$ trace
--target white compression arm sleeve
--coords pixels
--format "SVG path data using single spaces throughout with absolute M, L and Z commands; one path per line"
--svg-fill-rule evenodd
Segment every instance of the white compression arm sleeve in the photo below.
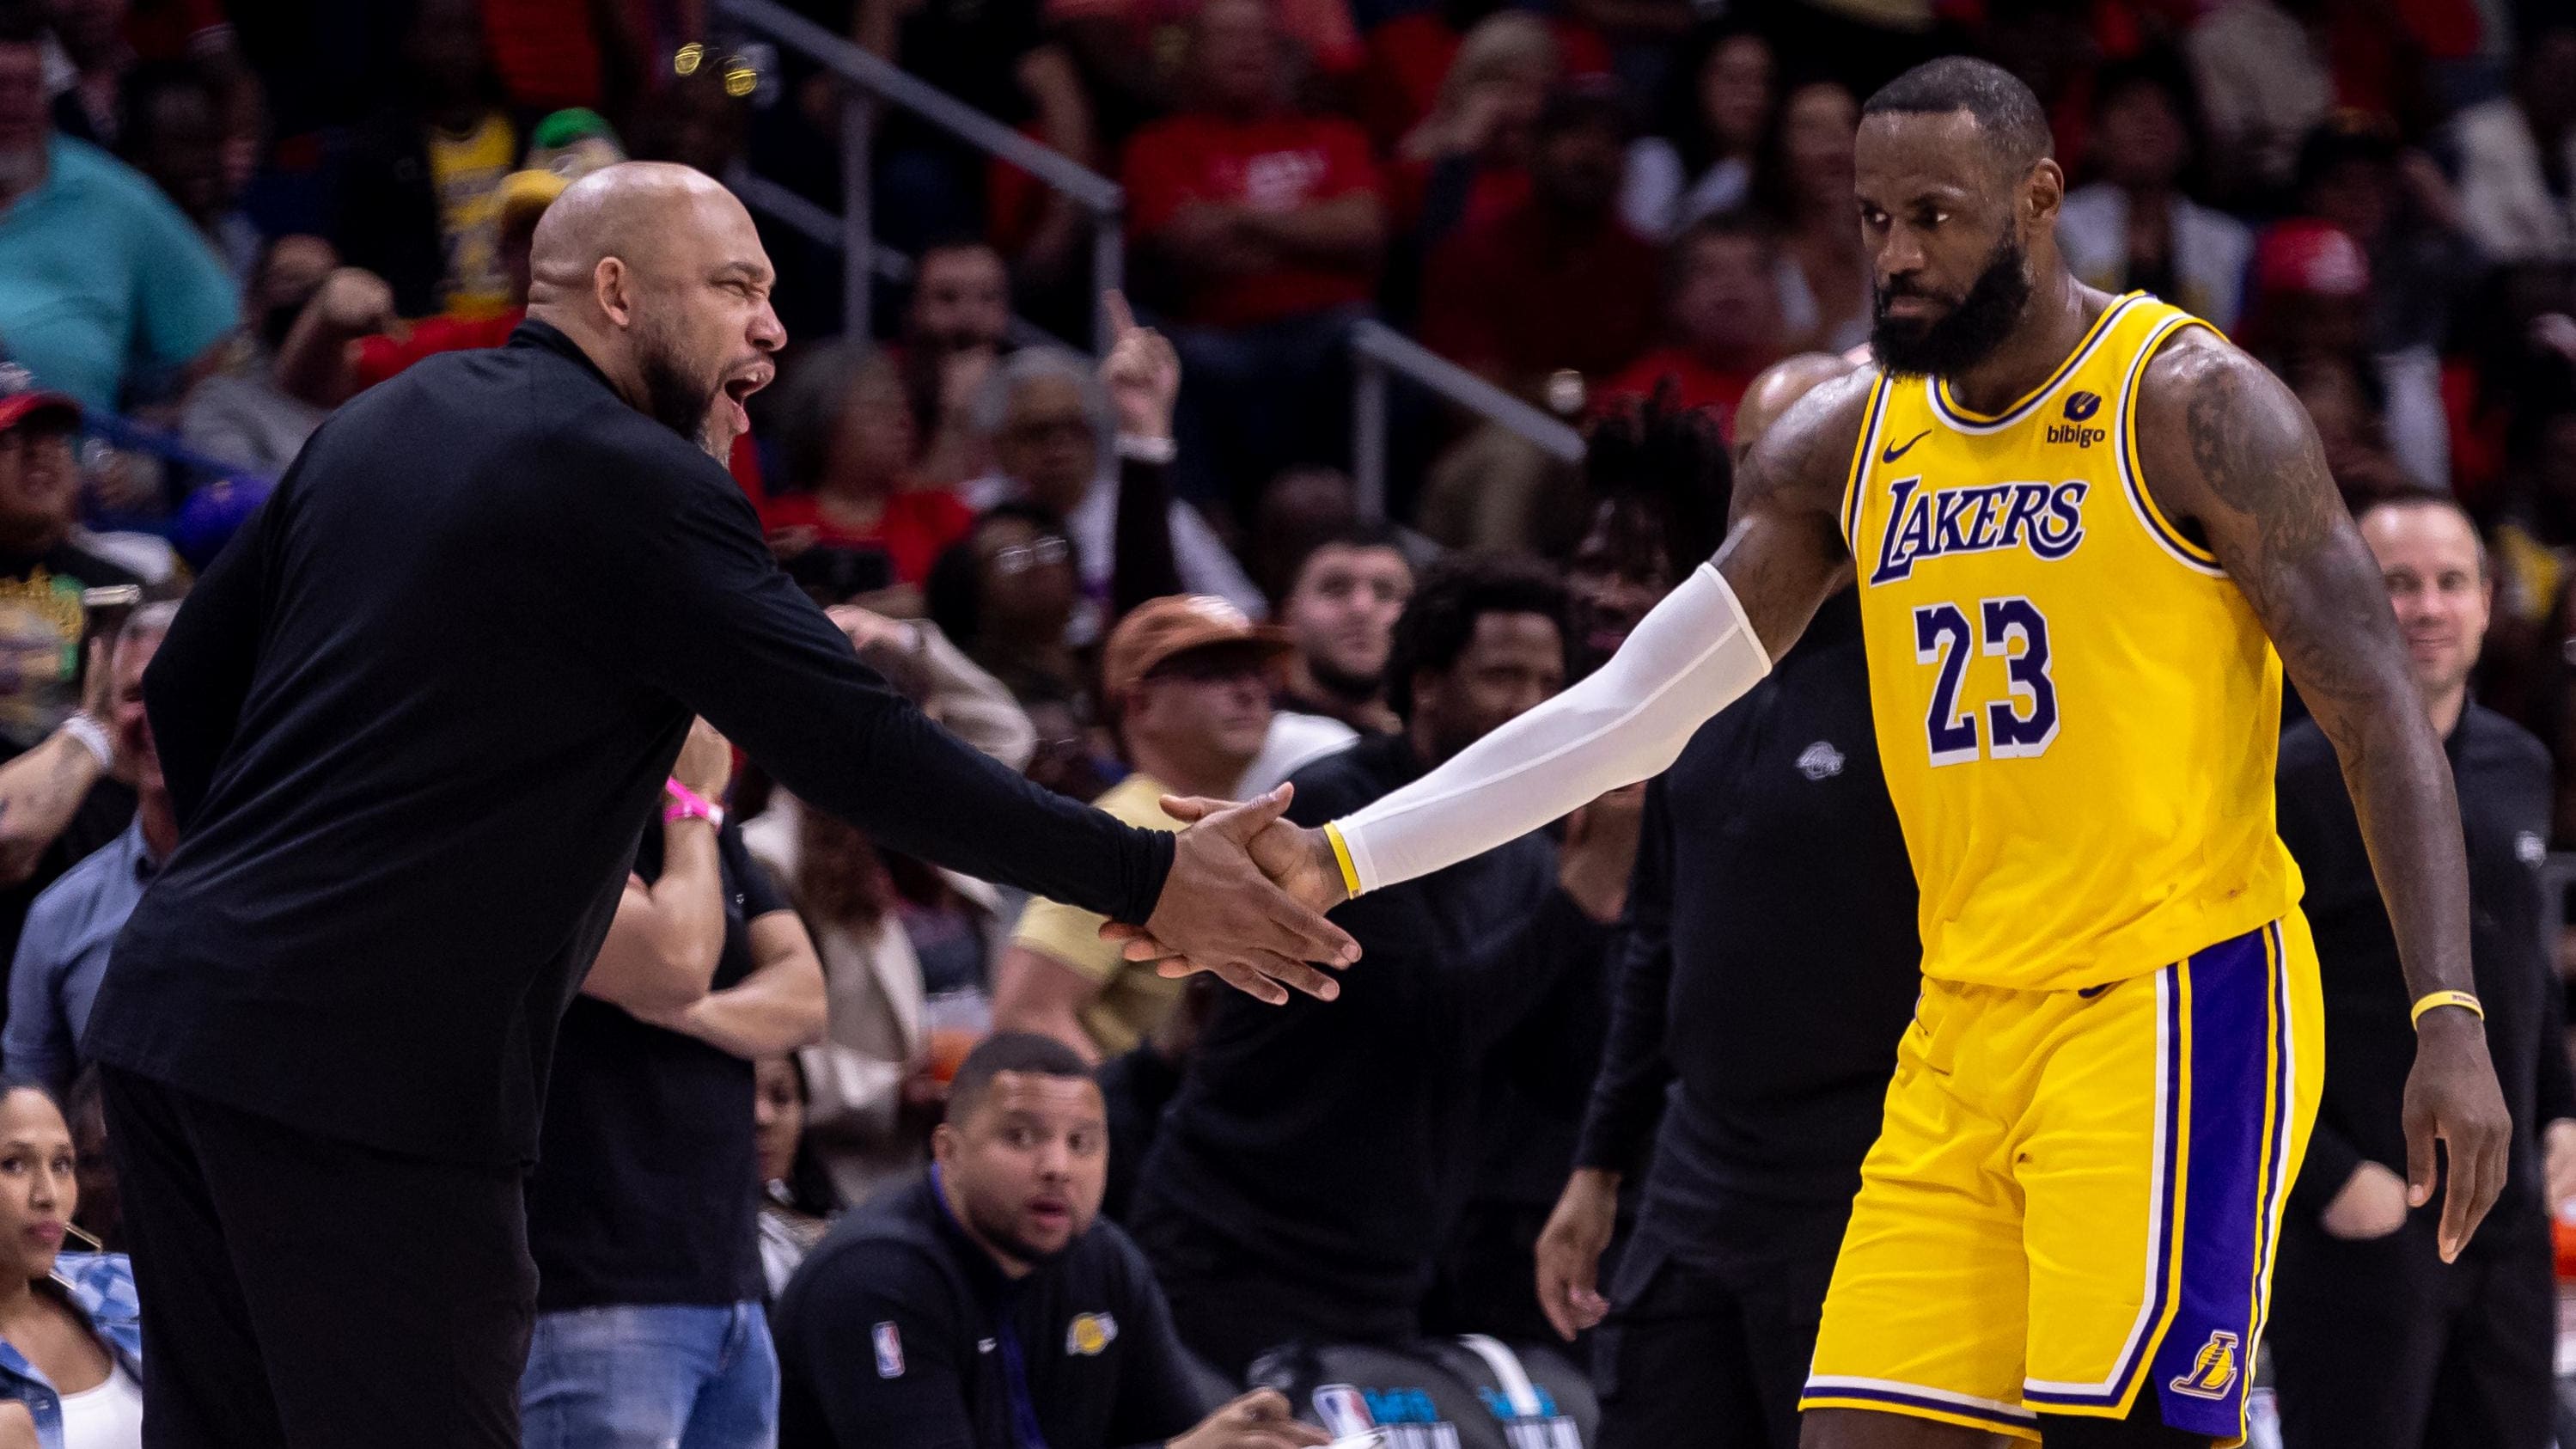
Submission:
M 1771 664 L 1731 588 L 1710 562 L 1700 567 L 1639 623 L 1613 658 L 1590 677 L 1496 730 L 1417 781 L 1333 823 L 1361 892 L 1428 874 L 1528 833 L 1617 787 L 1656 775 L 1670 765 L 1700 725 L 1767 675 Z

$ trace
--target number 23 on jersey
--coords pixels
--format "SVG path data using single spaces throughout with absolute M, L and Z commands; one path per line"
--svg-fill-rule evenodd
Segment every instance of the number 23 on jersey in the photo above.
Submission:
M 1917 663 L 1938 670 L 1925 720 L 1931 765 L 1939 766 L 1976 760 L 2034 757 L 2044 753 L 2059 733 L 2059 710 L 2050 665 L 2048 621 L 2027 597 L 2010 596 L 1982 599 L 1970 604 L 1943 602 L 1919 605 L 1912 611 Z M 1960 698 L 1972 653 L 2004 658 L 2008 691 L 2006 697 L 1982 702 Z

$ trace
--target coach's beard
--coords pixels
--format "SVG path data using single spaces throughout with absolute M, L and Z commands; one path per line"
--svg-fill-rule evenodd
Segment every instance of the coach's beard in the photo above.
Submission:
M 706 377 L 693 377 L 671 350 L 660 345 L 647 345 L 639 359 L 639 370 L 646 393 L 646 411 L 651 417 L 692 442 L 721 463 L 730 459 L 731 437 L 719 437 L 717 402 L 722 390 L 722 373 Z
M 1986 359 L 2011 335 L 2033 291 L 2019 237 L 2006 231 L 1975 281 L 1945 314 L 1925 322 L 1892 317 L 1887 309 L 1892 296 L 1924 297 L 1932 294 L 1902 284 L 1894 294 L 1881 289 L 1873 295 L 1873 322 L 1870 343 L 1876 361 L 1896 376 L 1953 377 Z

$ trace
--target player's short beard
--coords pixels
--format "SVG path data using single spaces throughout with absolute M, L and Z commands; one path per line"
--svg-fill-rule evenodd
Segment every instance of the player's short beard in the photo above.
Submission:
M 638 369 L 646 394 L 646 413 L 722 463 L 730 454 L 730 439 L 720 444 L 714 436 L 714 403 L 723 383 L 721 375 L 693 376 L 669 336 L 657 327 L 639 327 L 638 346 Z
M 2008 229 L 1997 243 L 1981 273 L 1947 313 L 1927 322 L 1892 317 L 1887 310 L 1891 295 L 1882 289 L 1874 294 L 1871 348 L 1875 358 L 1887 371 L 1900 376 L 1954 377 L 1984 361 L 2011 335 L 2033 293 L 2020 237 Z M 1896 295 L 1927 296 L 1922 290 L 1907 287 Z

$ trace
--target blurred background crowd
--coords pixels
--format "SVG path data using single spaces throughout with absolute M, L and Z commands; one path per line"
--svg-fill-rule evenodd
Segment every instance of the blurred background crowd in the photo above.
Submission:
M 2483 536 L 2496 596 L 2476 697 L 2540 737 L 2557 763 L 2551 846 L 2576 844 L 2576 19 L 2558 0 L 785 0 L 782 6 L 1124 188 L 1119 277 L 1076 201 L 906 110 L 871 104 L 779 27 L 705 0 L 0 0 L 0 703 L 0 942 L 16 949 L 5 1036 L 8 1073 L 68 1088 L 95 963 L 171 835 L 134 683 L 175 598 L 337 407 L 433 353 L 503 344 L 525 307 L 530 233 L 570 180 L 620 158 L 680 160 L 736 185 L 762 226 L 791 343 L 730 467 L 787 567 L 898 687 L 967 739 L 1052 788 L 1165 828 L 1164 793 L 1238 798 L 1296 775 L 1321 800 L 1382 794 L 1597 665 L 1721 532 L 1737 406 L 1773 363 L 1866 342 L 1871 278 L 1850 195 L 1859 100 L 1918 60 L 1970 51 L 2010 68 L 2048 105 L 2069 186 L 2058 241 L 2085 283 L 2158 294 L 2214 322 L 2294 386 L 2347 499 L 2455 498 Z M 704 747 L 682 762 L 691 789 L 731 805 L 714 890 L 750 921 L 719 991 L 811 958 L 827 1009 L 728 1039 L 757 1132 L 758 1213 L 766 1297 L 840 1210 L 918 1179 L 958 1065 L 990 1031 L 1049 1040 L 1098 1077 L 1110 1140 L 1101 1192 L 1153 1259 L 1183 1343 L 1229 1380 L 1276 1342 L 1473 1331 L 1538 1339 L 1530 1247 L 1568 1174 L 1601 1049 L 1642 801 L 1618 796 L 1428 901 L 1394 901 L 1341 1015 L 1263 1009 L 1122 961 L 1081 914 L 895 856 Z M 1373 320 L 1588 439 L 1577 462 L 1504 415 L 1400 384 L 1374 422 L 1354 406 L 1353 328 Z M 656 1129 L 608 1076 L 559 1100 L 633 1118 L 564 1197 L 657 1190 L 636 1143 Z M 854 296 L 833 233 L 854 180 L 889 266 Z M 639 1278 L 593 1252 L 615 1215 L 560 1229 L 584 1292 L 613 1303 Z M 113 1189 L 92 1182 L 81 1220 L 114 1244 Z M 610 1030 L 577 1021 L 591 1056 L 630 1069 Z

